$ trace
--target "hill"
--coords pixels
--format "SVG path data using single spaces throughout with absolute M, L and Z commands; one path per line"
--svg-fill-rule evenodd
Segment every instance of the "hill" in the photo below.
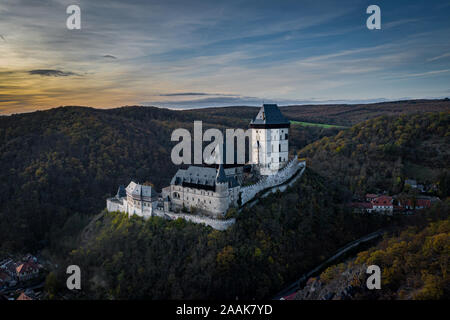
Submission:
M 360 195 L 370 192 L 378 192 L 387 191 L 392 194 L 404 191 L 404 180 L 409 179 L 415 179 L 431 188 L 435 185 L 438 189 L 437 194 L 445 199 L 449 194 L 449 176 L 450 152 L 448 147 L 450 143 L 450 111 L 439 113 L 429 113 L 395 116 L 383 116 L 358 124 L 347 130 L 339 132 L 336 136 L 324 138 L 309 145 L 301 150 L 301 155 L 308 158 L 308 165 L 321 174 L 340 181 L 353 192 Z
M 106 213 L 96 222 L 94 230 L 90 230 L 90 235 L 70 256 L 64 255 L 60 265 L 77 264 L 83 269 L 83 293 L 77 298 L 127 299 L 234 299 L 269 298 L 300 272 L 308 269 L 322 261 L 340 246 L 382 226 L 395 223 L 389 218 L 378 216 L 365 216 L 351 213 L 343 204 L 347 195 L 333 182 L 306 170 L 302 178 L 284 193 L 270 195 L 255 206 L 242 212 L 233 226 L 225 231 L 218 231 L 211 228 L 181 220 L 169 221 L 156 217 L 146 221 L 136 216 L 129 219 L 126 215 L 118 213 Z M 51 276 L 59 279 L 60 286 L 46 288 L 58 297 L 72 297 L 64 288 L 65 278 L 64 270 L 59 270 L 60 274 Z
M 245 118 L 232 112 L 219 116 L 211 116 L 200 111 L 186 112 L 146 107 L 128 107 L 106 110 L 81 107 L 63 107 L 50 110 L 10 116 L 0 118 L 0 203 L 0 252 L 31 251 L 47 247 L 56 250 L 65 244 L 69 245 L 80 230 L 92 216 L 100 212 L 105 207 L 105 199 L 115 194 L 118 184 L 128 184 L 131 179 L 141 182 L 150 182 L 158 189 L 168 184 L 177 168 L 170 160 L 170 153 L 174 144 L 170 140 L 172 131 L 177 128 L 186 128 L 192 132 L 193 120 L 203 120 L 204 129 L 211 127 L 246 127 L 254 113 Z M 291 144 L 294 150 L 324 136 L 337 133 L 336 129 L 296 127 L 291 130 Z
M 285 116 L 294 121 L 345 126 L 352 126 L 358 123 L 384 115 L 389 116 L 395 116 L 426 112 L 441 112 L 450 111 L 450 99 L 432 100 L 424 100 L 410 100 L 363 104 L 334 104 L 312 105 L 295 105 L 283 106 L 281 110 Z M 242 119 L 246 119 L 253 116 L 254 112 L 254 107 L 229 107 L 225 108 L 213 108 L 185 111 L 194 114 L 200 111 L 209 117 L 219 120 L 226 117 L 231 113 Z

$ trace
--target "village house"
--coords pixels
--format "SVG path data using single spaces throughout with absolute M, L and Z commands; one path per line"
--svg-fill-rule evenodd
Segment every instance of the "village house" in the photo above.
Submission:
M 26 281 L 32 279 L 33 279 L 39 276 L 40 270 L 39 266 L 32 260 L 29 260 L 25 262 L 20 264 L 16 267 L 16 276 L 19 281 Z
M 365 198 L 367 202 L 352 202 L 351 206 L 355 212 L 366 212 L 370 213 L 373 212 L 388 213 L 408 211 L 414 210 L 418 210 L 430 208 L 434 202 L 440 201 L 440 199 L 436 197 L 432 197 L 422 196 L 416 199 L 404 199 L 400 197 L 394 196 L 394 197 L 383 195 L 370 194 L 366 194 Z
M 408 199 L 404 201 L 403 201 L 400 203 L 401 207 L 402 207 L 408 210 L 419 210 L 423 209 L 430 208 L 432 203 L 431 200 L 427 199 L 419 199 L 411 200 L 413 199 Z
M 366 194 L 365 198 L 367 202 L 355 202 L 351 204 L 351 205 L 355 212 L 369 212 L 367 213 L 375 212 L 379 213 L 392 214 L 394 210 L 393 199 L 392 197 L 384 195 Z
M 389 196 L 382 195 L 372 200 L 371 204 L 372 202 L 373 207 L 372 211 L 392 214 L 393 212 L 393 197 Z

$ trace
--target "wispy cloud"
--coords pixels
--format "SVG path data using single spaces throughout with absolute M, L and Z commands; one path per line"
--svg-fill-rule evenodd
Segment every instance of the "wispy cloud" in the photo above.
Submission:
M 77 73 L 59 70 L 49 69 L 37 69 L 35 70 L 30 70 L 28 73 L 31 75 L 33 75 L 50 76 L 55 77 L 64 77 L 78 75 Z
M 182 105 L 259 104 L 262 100 L 280 102 L 355 100 L 443 95 L 448 89 L 450 62 L 450 45 L 448 41 L 449 27 L 443 23 L 448 15 L 448 8 L 418 0 L 410 2 L 407 9 L 401 4 L 380 0 L 383 16 L 382 30 L 369 31 L 365 26 L 365 5 L 353 0 L 333 1 L 264 1 L 240 0 L 218 1 L 196 0 L 151 1 L 133 0 L 78 0 L 82 13 L 82 30 L 70 31 L 65 28 L 65 10 L 70 0 L 2 0 L 0 4 L 0 30 L 7 30 L 7 41 L 0 40 L 0 89 L 2 110 L 25 110 L 65 104 L 79 104 L 97 107 L 110 107 L 145 102 Z M 389 5 L 390 10 L 382 10 Z
M 450 52 L 446 53 L 445 53 L 441 55 L 437 56 L 427 59 L 427 61 L 431 62 L 432 61 L 438 60 L 443 58 L 450 57 Z
M 216 93 L 212 93 L 196 92 L 181 92 L 179 93 L 169 93 L 159 94 L 159 96 L 171 97 L 182 96 L 236 96 L 231 94 Z
M 415 73 L 405 74 L 399 75 L 393 78 L 407 78 L 424 77 L 437 75 L 442 74 L 450 73 L 450 69 L 444 69 L 442 70 L 436 70 L 423 72 L 419 73 Z

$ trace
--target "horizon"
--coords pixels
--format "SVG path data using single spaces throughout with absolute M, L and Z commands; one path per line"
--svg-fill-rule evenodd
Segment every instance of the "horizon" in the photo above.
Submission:
M 262 103 L 259 105 L 230 105 L 190 107 L 183 108 L 177 107 L 162 107 L 151 105 L 125 105 L 114 107 L 94 107 L 83 105 L 64 105 L 26 111 L 6 114 L 0 114 L 0 117 L 34 113 L 40 111 L 49 111 L 61 108 L 82 108 L 100 110 L 109 110 L 123 108 L 129 108 L 136 107 L 149 108 L 164 109 L 174 111 L 184 111 L 208 109 L 235 108 L 241 107 L 246 108 L 259 108 L 264 104 Z M 441 98 L 427 98 L 411 99 L 389 100 L 370 102 L 340 102 L 330 103 L 324 102 L 312 103 L 298 104 L 276 105 L 280 108 L 283 108 L 309 106 L 341 106 L 346 105 L 350 106 L 365 105 L 370 105 L 388 103 L 406 102 L 415 101 L 447 101 L 450 97 L 445 97 Z
M 161 108 L 185 110 L 238 105 L 260 105 L 264 102 L 283 105 L 330 104 L 355 104 L 424 99 L 442 99 L 450 95 L 450 46 L 448 40 L 450 3 L 429 3 L 423 0 L 409 1 L 376 1 L 381 10 L 381 30 L 368 30 L 366 25 L 368 1 L 347 0 L 340 2 L 285 1 L 281 2 L 229 1 L 210 2 L 203 0 L 182 1 L 100 0 L 94 3 L 83 0 L 74 1 L 81 9 L 81 30 L 67 30 L 67 6 L 74 4 L 72 0 L 44 0 L 39 2 L 28 0 L 5 0 L 0 5 L 0 55 L 3 59 L 0 69 L 0 115 L 22 113 L 70 105 L 84 105 L 99 109 L 120 107 L 126 105 L 149 105 Z

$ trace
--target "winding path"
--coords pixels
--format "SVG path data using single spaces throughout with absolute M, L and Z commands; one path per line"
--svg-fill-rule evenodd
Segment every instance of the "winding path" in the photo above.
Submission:
M 296 292 L 300 289 L 301 284 L 305 282 L 309 278 L 323 268 L 323 267 L 332 262 L 350 250 L 358 246 L 363 243 L 367 242 L 382 236 L 385 231 L 383 228 L 351 242 L 346 245 L 337 251 L 334 255 L 318 266 L 312 270 L 307 273 L 303 275 L 296 281 L 278 293 L 273 299 L 275 300 L 279 300 L 284 297 L 288 296 Z

